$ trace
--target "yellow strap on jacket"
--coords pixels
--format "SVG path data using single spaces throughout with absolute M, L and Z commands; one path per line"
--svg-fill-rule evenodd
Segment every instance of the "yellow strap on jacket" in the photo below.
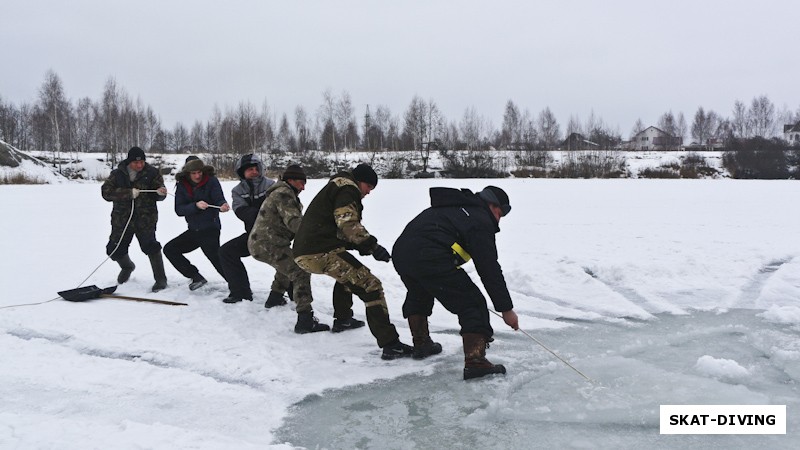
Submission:
M 451 247 L 455 255 L 457 255 L 463 262 L 457 266 L 459 267 L 463 264 L 467 263 L 471 259 L 471 255 L 462 247 L 456 242 L 451 245 Z

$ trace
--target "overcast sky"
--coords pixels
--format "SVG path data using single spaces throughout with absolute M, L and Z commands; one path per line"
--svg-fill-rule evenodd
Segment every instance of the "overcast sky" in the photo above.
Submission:
M 690 124 L 698 105 L 728 117 L 737 98 L 747 103 L 765 93 L 779 108 L 800 109 L 800 3 L 796 0 L 708 0 L 504 1 L 429 0 L 425 1 L 220 1 L 0 0 L 3 21 L 0 27 L 0 98 L 17 103 L 34 101 L 47 69 L 53 69 L 61 78 L 68 97 L 99 99 L 108 77 L 159 113 L 165 127 L 208 120 L 215 104 L 224 109 L 248 100 L 260 108 L 265 99 L 271 108 L 292 118 L 295 106 L 301 105 L 315 113 L 327 88 L 337 95 L 348 90 L 361 118 L 366 106 L 386 105 L 401 117 L 414 95 L 435 101 L 451 122 L 460 120 L 466 108 L 473 106 L 498 128 L 508 99 L 536 114 L 548 105 L 564 128 L 571 115 L 584 119 L 592 112 L 627 137 L 638 117 L 650 126 L 666 111 L 683 112 Z

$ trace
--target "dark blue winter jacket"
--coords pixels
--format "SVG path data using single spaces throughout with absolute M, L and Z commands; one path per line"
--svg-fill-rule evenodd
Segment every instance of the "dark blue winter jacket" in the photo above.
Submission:
M 196 231 L 208 229 L 221 229 L 221 223 L 219 217 L 219 209 L 211 207 L 204 210 L 199 209 L 195 203 L 199 201 L 204 201 L 210 205 L 220 206 L 227 203 L 220 183 L 214 175 L 214 168 L 206 165 L 203 169 L 203 176 L 200 182 L 196 185 L 192 182 L 189 174 L 182 172 L 176 175 L 175 211 L 178 216 L 182 216 L 186 219 L 189 230 Z

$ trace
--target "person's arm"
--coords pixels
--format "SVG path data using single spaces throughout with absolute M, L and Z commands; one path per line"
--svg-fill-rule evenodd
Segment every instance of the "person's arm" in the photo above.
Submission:
M 277 210 L 285 226 L 290 230 L 293 235 L 297 233 L 302 219 L 302 212 L 300 203 L 295 195 L 282 189 L 272 191 L 271 196 L 276 196 L 275 200 L 276 202 Z
M 106 180 L 101 187 L 101 192 L 103 199 L 110 202 L 119 201 L 129 201 L 133 198 L 133 192 L 132 188 L 128 187 L 121 188 L 116 185 L 117 172 L 115 169 Z
M 156 172 L 156 175 L 153 180 L 151 184 L 151 189 L 159 191 L 155 195 L 157 201 L 162 201 L 166 198 L 167 190 L 164 184 L 163 177 L 159 170 L 155 168 Z
M 177 215 L 182 217 L 196 215 L 203 211 L 197 206 L 195 201 L 189 198 L 188 192 L 184 186 L 179 183 L 175 193 L 175 211 Z
M 361 222 L 360 206 L 360 193 L 357 187 L 353 186 L 345 186 L 338 191 L 334 200 L 334 219 L 339 232 L 337 233 L 339 238 L 352 244 L 361 254 L 371 254 L 373 250 L 377 247 L 377 239 L 368 232 Z
M 513 309 L 513 303 L 508 290 L 501 267 L 498 260 L 494 231 L 486 227 L 475 227 L 467 234 L 469 238 L 466 249 L 473 259 L 476 269 L 497 312 L 505 312 Z

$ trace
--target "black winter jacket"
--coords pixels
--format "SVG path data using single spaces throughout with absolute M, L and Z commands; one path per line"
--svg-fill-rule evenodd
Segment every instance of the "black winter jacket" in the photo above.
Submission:
M 436 187 L 430 189 L 431 207 L 423 211 L 409 223 L 394 244 L 392 256 L 395 267 L 401 275 L 408 274 L 414 276 L 434 276 L 448 272 L 465 263 L 467 253 L 474 262 L 477 271 L 497 311 L 504 312 L 514 307 L 499 263 L 495 240 L 495 234 L 500 231 L 497 221 L 485 201 L 476 194 L 467 189 L 457 189 Z M 463 249 L 461 257 L 452 247 L 457 243 Z
M 164 187 L 163 178 L 158 169 L 145 162 L 143 170 L 138 173 L 134 181 L 130 181 L 127 168 L 127 163 L 123 160 L 105 181 L 101 188 L 102 198 L 113 203 L 111 218 L 112 228 L 117 229 L 124 228 L 131 214 L 132 187 L 142 190 L 154 190 Z M 134 216 L 131 223 L 135 230 L 155 230 L 158 219 L 158 210 L 156 202 L 163 201 L 166 197 L 153 192 L 142 193 L 133 201 L 134 209 Z

